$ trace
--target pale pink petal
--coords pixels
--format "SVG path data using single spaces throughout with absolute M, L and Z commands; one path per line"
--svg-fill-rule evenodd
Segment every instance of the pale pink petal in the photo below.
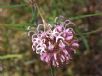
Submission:
M 79 44 L 77 43 L 72 43 L 72 46 L 75 47 L 79 47 Z
M 56 28 L 56 31 L 61 32 L 64 30 L 64 27 L 59 25 L 60 26 L 56 26 L 55 30 Z
M 73 35 L 69 35 L 71 36 L 67 36 L 66 39 L 67 40 L 72 40 L 73 39 Z
M 61 39 L 59 45 L 60 48 L 64 48 L 66 46 L 62 41 Z

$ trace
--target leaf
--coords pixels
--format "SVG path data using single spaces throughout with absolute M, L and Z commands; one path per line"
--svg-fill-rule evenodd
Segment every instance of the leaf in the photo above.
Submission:
M 81 15 L 73 17 L 70 17 L 70 20 L 75 20 L 84 18 L 94 16 L 102 16 L 102 13 L 95 13 L 93 14 Z
M 6 5 L 0 6 L 0 8 L 14 8 L 23 7 L 27 5 L 25 4 L 18 4 L 14 5 Z
M 9 55 L 4 55 L 0 56 L 0 60 L 8 59 L 15 58 L 19 58 L 19 59 L 23 57 L 23 55 L 21 54 L 7 54 Z
M 34 24 L 0 24 L 0 26 L 3 26 L 10 29 L 18 30 L 22 31 L 26 31 L 28 26 L 33 25 Z
M 81 32 L 79 28 L 77 27 L 76 26 L 76 31 L 81 38 L 85 46 L 87 51 L 90 50 L 87 39 L 86 38 Z
M 33 14 L 32 18 L 31 23 L 20 24 L 0 24 L 1 25 L 3 25 L 9 28 L 9 29 L 13 29 L 17 30 L 26 31 L 27 27 L 30 26 L 35 25 L 33 24 L 32 24 L 34 20 L 35 22 L 35 18 L 34 18 L 36 14 L 36 11 L 34 15 L 34 12 L 32 9 L 32 16 Z M 102 16 L 102 13 L 97 13 L 93 14 L 83 15 L 72 17 L 70 17 L 71 20 L 75 20 L 84 18 L 92 16 Z

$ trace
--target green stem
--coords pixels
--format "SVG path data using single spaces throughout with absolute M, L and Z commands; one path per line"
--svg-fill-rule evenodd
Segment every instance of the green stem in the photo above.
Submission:
M 54 68 L 51 64 L 51 76 L 55 76 L 54 72 Z

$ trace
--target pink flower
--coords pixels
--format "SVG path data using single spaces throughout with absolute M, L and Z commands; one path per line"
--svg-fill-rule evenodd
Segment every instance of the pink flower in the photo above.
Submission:
M 55 25 L 53 29 L 52 28 L 42 32 L 37 32 L 37 33 L 32 35 L 32 47 L 33 51 L 34 51 L 38 54 L 40 55 L 40 59 L 45 62 L 49 64 L 50 65 L 52 65 L 58 67 L 63 65 L 69 63 L 69 62 L 72 58 L 72 54 L 74 54 L 75 53 L 77 48 L 79 47 L 78 41 L 75 37 L 75 33 L 73 29 L 74 28 L 66 28 L 65 29 L 64 24 L 60 24 L 58 25 L 59 24 Z M 68 21 L 70 22 L 69 19 Z

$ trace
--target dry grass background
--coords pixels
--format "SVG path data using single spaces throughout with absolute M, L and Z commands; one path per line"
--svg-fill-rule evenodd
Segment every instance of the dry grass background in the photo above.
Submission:
M 77 31 L 79 31 L 78 34 L 80 45 L 80 49 L 78 50 L 71 63 L 62 68 L 56 68 L 55 70 L 56 76 L 102 76 L 102 31 L 102 14 L 98 16 L 97 14 L 102 12 L 102 1 L 100 0 L 37 0 L 38 5 L 44 10 L 43 14 L 46 20 L 47 21 L 51 23 L 53 22 L 55 17 L 61 15 L 65 16 L 67 18 L 72 18 L 72 20 L 80 30 Z M 31 41 L 27 34 L 26 28 L 31 24 L 32 14 L 32 10 L 30 5 L 27 0 L 0 0 L 0 76 L 51 76 L 50 71 L 50 69 L 47 64 L 40 61 L 39 56 L 34 53 L 31 48 Z M 35 22 L 37 23 L 41 22 L 40 16 L 37 14 L 34 18 Z M 83 16 L 87 14 L 95 14 L 94 13 L 97 15 L 93 16 L 80 18 L 80 15 Z M 84 35 L 83 33 L 88 33 Z M 76 16 L 76 20 L 75 18 Z

